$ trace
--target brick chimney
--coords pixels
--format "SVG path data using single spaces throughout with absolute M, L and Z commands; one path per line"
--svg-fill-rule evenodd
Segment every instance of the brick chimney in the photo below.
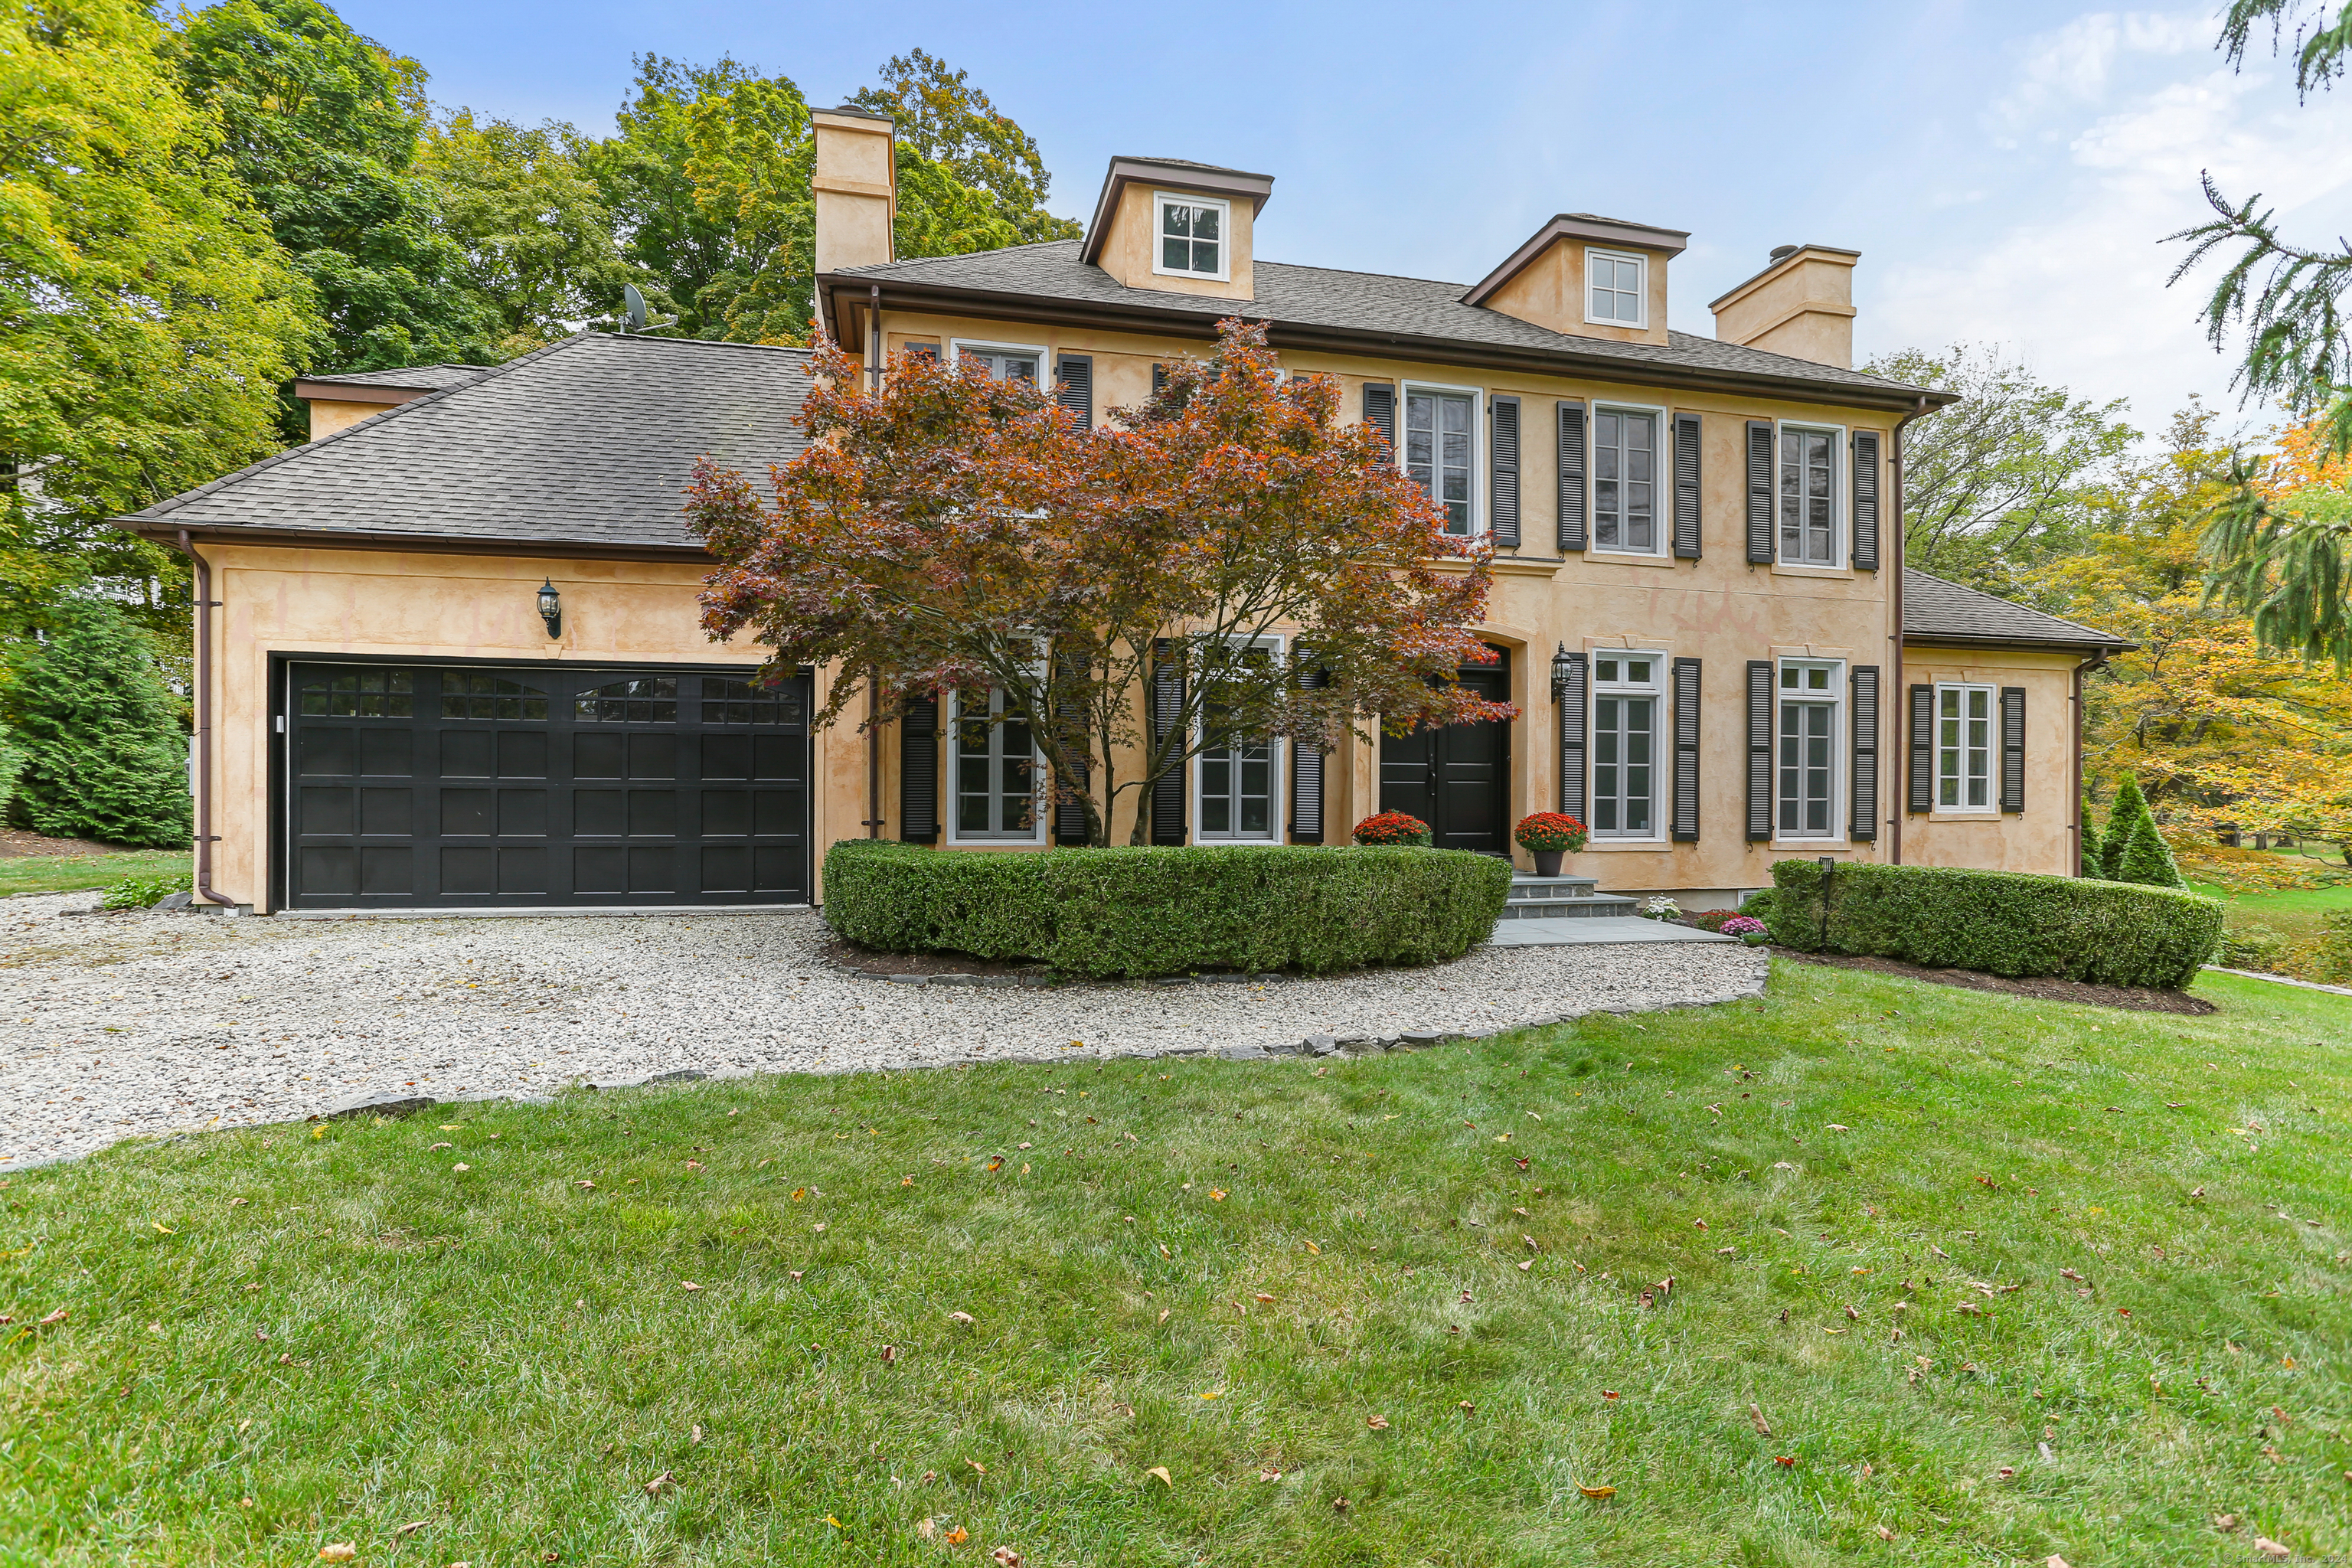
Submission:
M 1774 247 L 1767 268 L 1710 303 L 1718 340 L 1841 368 L 1852 369 L 1854 310 L 1851 278 L 1859 251 L 1810 244 Z
M 814 206 L 814 266 L 817 273 L 893 261 L 896 185 L 894 125 L 888 117 L 850 106 L 814 111 L 814 165 L 812 181 Z

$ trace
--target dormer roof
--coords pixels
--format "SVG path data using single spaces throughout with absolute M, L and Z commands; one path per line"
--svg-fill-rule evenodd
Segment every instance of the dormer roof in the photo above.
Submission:
M 1124 187 L 1130 183 L 1143 183 L 1158 187 L 1202 193 L 1251 203 L 1253 215 L 1262 209 L 1269 196 L 1275 177 L 1178 159 L 1116 155 L 1111 158 L 1097 205 L 1081 245 L 1080 258 L 1088 265 L 1098 264 Z
M 1663 252 L 1670 257 L 1685 250 L 1690 233 L 1582 213 L 1559 214 L 1520 246 L 1502 264 L 1462 296 L 1465 305 L 1482 305 L 1496 292 L 1559 240 L 1571 240 Z

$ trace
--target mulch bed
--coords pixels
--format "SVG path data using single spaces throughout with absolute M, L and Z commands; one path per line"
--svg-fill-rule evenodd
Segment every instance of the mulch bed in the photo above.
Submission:
M 0 858 L 36 857 L 78 857 L 121 854 L 133 852 L 123 847 L 87 839 L 52 837 L 25 830 L 0 828 Z
M 915 975 L 959 974 L 1041 978 L 1051 973 L 1045 965 L 987 959 L 967 954 L 933 952 L 911 953 L 872 950 L 834 935 L 825 941 L 823 956 L 838 966 L 874 975 L 908 974 Z
M 2153 988 L 2105 985 L 2050 977 L 2014 979 L 1966 970 L 1927 967 L 1885 957 L 1804 952 L 1772 944 L 1768 949 L 1776 956 L 1795 962 L 1860 970 L 1959 987 L 2058 1002 L 2113 1007 L 2128 1010 L 2200 1016 L 2219 1011 L 2215 1004 L 2182 992 Z

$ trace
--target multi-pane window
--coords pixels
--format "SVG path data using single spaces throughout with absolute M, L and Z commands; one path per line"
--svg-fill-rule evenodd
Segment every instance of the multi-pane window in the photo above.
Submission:
M 1654 655 L 1596 653 L 1593 657 L 1592 779 L 1590 804 L 1591 827 L 1595 836 L 1642 838 L 1655 837 L 1656 742 L 1659 675 L 1664 660 Z
M 1991 773 L 1994 689 L 1990 686 L 1940 685 L 1936 688 L 1936 802 L 1938 807 L 1958 810 L 1990 810 L 1993 806 Z
M 675 722 L 677 718 L 677 681 L 673 676 L 620 680 L 584 690 L 575 700 L 575 719 L 582 721 L 608 722 Z
M 1034 384 L 1037 380 L 1039 355 L 1034 350 L 1024 350 L 966 346 L 959 350 L 960 363 L 982 369 L 991 379 L 1027 381 Z
M 1466 536 L 1472 532 L 1472 482 L 1475 399 L 1471 395 L 1409 388 L 1406 395 L 1405 466 L 1408 474 L 1445 514 L 1447 533 Z
M 1786 426 L 1782 427 L 1780 472 L 1780 559 L 1786 563 L 1834 565 L 1837 436 L 1833 431 Z
M 299 704 L 302 714 L 339 717 L 412 718 L 415 678 L 405 669 L 371 668 L 339 670 L 310 677 L 302 682 Z
M 1595 251 L 1588 253 L 1590 292 L 1589 319 L 1598 321 L 1640 326 L 1643 319 L 1642 288 L 1643 266 L 1641 258 Z
M 1155 269 L 1167 273 L 1220 279 L 1224 276 L 1223 251 L 1226 204 L 1161 195 L 1159 199 L 1159 253 Z
M 446 669 L 441 676 L 441 715 L 445 719 L 545 721 L 550 714 L 546 692 L 525 683 L 476 672 Z
M 1780 667 L 1779 696 L 1780 734 L 1778 767 L 1776 837 L 1783 839 L 1834 837 L 1837 742 L 1839 726 L 1840 666 L 1827 662 L 1788 662 Z
M 1265 738 L 1243 736 L 1212 727 L 1199 761 L 1201 837 L 1221 839 L 1267 839 L 1273 837 L 1273 747 Z
M 1655 414 L 1602 408 L 1595 409 L 1593 464 L 1594 480 L 1594 542 L 1597 549 L 1654 553 L 1657 549 L 1654 504 L 1657 420 Z
M 745 679 L 719 677 L 705 677 L 701 679 L 702 717 L 705 724 L 751 724 L 768 725 L 800 722 L 803 716 L 800 698 L 790 686 L 772 686 Z
M 1004 692 L 995 689 L 982 697 L 978 691 L 959 695 L 954 736 L 955 832 L 958 839 L 1034 840 L 1038 833 L 1037 801 L 1039 767 L 1034 736 L 1023 714 L 1006 709 Z

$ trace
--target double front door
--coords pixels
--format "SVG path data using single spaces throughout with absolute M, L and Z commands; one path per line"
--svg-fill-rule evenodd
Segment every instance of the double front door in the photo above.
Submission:
M 1380 809 L 1404 812 L 1430 825 L 1434 847 L 1509 855 L 1509 724 L 1491 721 L 1422 730 L 1403 736 L 1382 735 L 1381 755 Z M 1507 653 L 1497 648 L 1497 663 L 1465 667 L 1458 673 L 1461 685 L 1485 700 L 1499 703 L 1511 700 Z

